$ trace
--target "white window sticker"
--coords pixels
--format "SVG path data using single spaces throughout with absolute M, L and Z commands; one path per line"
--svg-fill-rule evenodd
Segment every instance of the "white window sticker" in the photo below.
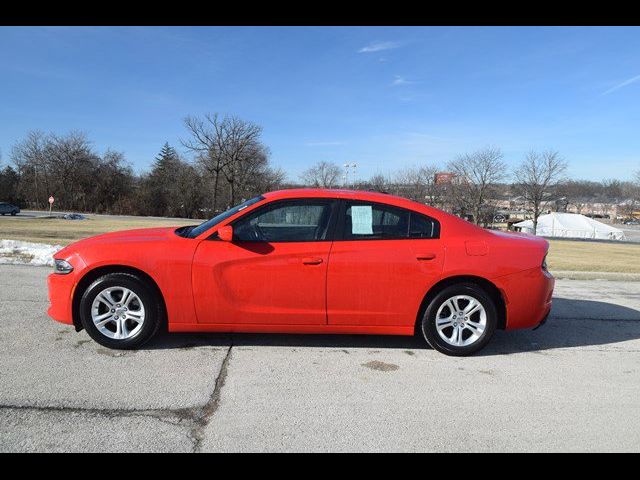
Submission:
M 351 206 L 352 234 L 363 235 L 373 235 L 372 225 L 373 223 L 372 213 L 372 206 Z

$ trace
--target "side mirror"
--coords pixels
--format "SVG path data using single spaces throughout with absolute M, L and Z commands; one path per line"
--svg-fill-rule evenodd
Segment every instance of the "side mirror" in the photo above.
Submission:
M 229 225 L 227 225 L 218 229 L 217 232 L 219 239 L 223 241 L 230 242 L 233 240 L 233 227 Z

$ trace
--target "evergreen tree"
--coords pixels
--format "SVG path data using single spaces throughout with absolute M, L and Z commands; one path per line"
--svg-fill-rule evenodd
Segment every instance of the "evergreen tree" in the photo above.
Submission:
M 166 142 L 160 152 L 156 157 L 152 167 L 151 172 L 148 178 L 149 186 L 149 202 L 148 209 L 153 215 L 162 216 L 174 216 L 181 206 L 176 204 L 179 195 L 177 177 L 182 168 L 182 163 L 176 150 Z

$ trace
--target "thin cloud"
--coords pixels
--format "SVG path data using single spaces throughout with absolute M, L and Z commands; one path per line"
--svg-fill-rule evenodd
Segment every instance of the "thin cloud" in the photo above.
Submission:
M 370 53 L 393 49 L 401 47 L 401 43 L 392 41 L 388 41 L 386 42 L 373 42 L 362 48 L 357 53 Z
M 394 86 L 401 86 L 414 84 L 417 82 L 406 79 L 406 78 L 399 75 L 395 75 L 395 77 L 391 85 Z
M 625 87 L 636 82 L 640 80 L 640 75 L 637 75 L 622 82 L 614 86 L 602 93 L 602 95 L 606 95 Z

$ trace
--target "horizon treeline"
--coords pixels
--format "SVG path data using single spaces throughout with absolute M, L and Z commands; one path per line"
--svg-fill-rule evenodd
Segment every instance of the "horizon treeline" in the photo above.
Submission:
M 600 182 L 575 179 L 566 177 L 567 163 L 557 151 L 530 152 L 511 170 L 505 164 L 501 150 L 495 146 L 460 155 L 447 163 L 418 165 L 400 169 L 388 175 L 375 174 L 366 179 L 347 178 L 341 166 L 335 162 L 321 161 L 309 166 L 297 179 L 289 179 L 283 170 L 272 165 L 269 148 L 262 141 L 262 127 L 237 117 L 212 114 L 201 117 L 187 117 L 184 123 L 188 135 L 179 142 L 190 155 L 188 159 L 167 142 L 162 145 L 149 170 L 137 175 L 122 153 L 110 148 L 100 155 L 84 132 L 71 132 L 65 135 L 30 131 L 11 148 L 8 162 L 0 160 L 0 200 L 16 204 L 22 208 L 46 209 L 49 195 L 55 195 L 55 209 L 97 213 L 207 218 L 244 200 L 271 190 L 301 186 L 328 188 L 345 187 L 381 191 L 396 194 L 468 217 L 477 223 L 486 223 L 485 217 L 494 215 L 496 199 L 519 197 L 535 219 L 551 204 L 582 206 L 588 202 L 627 203 L 631 214 L 640 207 L 640 171 L 635 172 L 633 180 L 604 179 Z M 454 174 L 445 181 L 437 174 L 442 172 Z

